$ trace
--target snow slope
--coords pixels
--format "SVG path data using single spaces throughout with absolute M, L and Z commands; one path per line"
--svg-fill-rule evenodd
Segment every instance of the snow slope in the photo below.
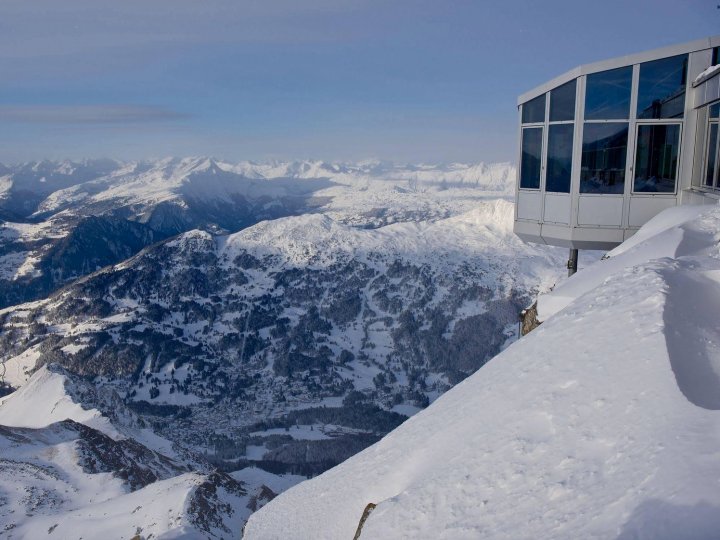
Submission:
M 289 490 L 249 518 L 246 539 L 352 538 L 368 502 L 378 504 L 365 522 L 360 539 L 422 538 L 445 539 L 480 538 L 635 538 L 700 539 L 717 538 L 720 527 L 720 330 L 716 320 L 720 307 L 720 209 L 705 207 L 664 212 L 607 260 L 567 281 L 574 290 L 569 301 L 536 330 L 501 353 L 476 373 L 377 443 L 329 472 Z M 668 238 L 676 239 L 675 248 L 667 246 Z
M 50 370 L 44 365 L 31 377 L 32 383 L 25 385 L 0 403 L 0 425 L 16 427 L 38 428 L 46 427 L 55 422 L 70 419 L 98 430 L 115 439 L 122 437 L 107 419 L 96 409 L 85 409 L 75 402 L 66 389 L 66 385 L 72 384 L 61 371 Z
M 692 219 L 704 211 L 701 206 L 681 206 L 672 208 L 653 218 L 644 225 L 642 229 L 624 243 L 608 253 L 603 262 L 583 271 L 582 276 L 574 276 L 564 281 L 554 288 L 551 294 L 541 295 L 538 300 L 538 318 L 544 320 L 567 306 L 581 295 L 600 285 L 608 276 L 649 260 L 667 257 L 673 258 L 687 254 L 696 249 L 694 228 L 697 226 Z M 700 244 L 704 243 L 704 238 L 700 232 Z
M 229 538 L 237 536 L 250 513 L 276 495 L 265 483 L 282 488 L 301 479 L 249 472 L 236 479 L 215 470 L 206 462 L 144 428 L 141 420 L 123 406 L 116 395 L 101 391 L 56 365 L 41 367 L 23 387 L 0 401 L 0 538 L 77 538 L 79 533 L 86 539 L 126 538 Z M 81 406 L 80 402 L 96 402 L 101 409 Z M 115 407 L 108 417 L 107 407 Z
M 132 493 L 124 494 L 62 513 L 53 513 L 30 520 L 13 529 L 11 538 L 75 538 L 82 531 L 82 538 L 105 539 L 160 538 L 164 539 L 179 538 L 234 538 L 250 512 L 245 506 L 242 496 L 220 488 L 219 498 L 228 506 L 229 516 L 221 522 L 213 523 L 206 529 L 198 528 L 198 520 L 191 512 L 198 512 L 192 506 L 201 504 L 198 494 L 207 484 L 204 476 L 192 473 L 188 473 L 168 479 L 158 481 Z

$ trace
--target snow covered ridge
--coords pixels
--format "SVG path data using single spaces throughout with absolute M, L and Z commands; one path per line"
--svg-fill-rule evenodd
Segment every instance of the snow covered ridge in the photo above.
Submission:
M 353 538 L 366 505 L 375 504 L 360 533 L 360 538 L 507 539 L 530 538 L 605 538 L 716 539 L 720 526 L 720 330 L 716 320 L 720 307 L 720 207 L 675 208 L 661 214 L 606 259 L 575 275 L 554 292 L 560 298 L 542 326 L 504 351 L 477 372 L 378 442 L 332 470 L 289 490 L 250 517 L 244 533 L 247 539 Z
M 42 161 L 0 168 L 0 308 L 42 298 L 72 280 L 125 259 L 156 242 L 193 229 L 201 229 L 216 235 L 236 232 L 262 221 L 317 211 L 352 226 L 376 228 L 391 223 L 439 220 L 468 211 L 477 202 L 491 197 L 506 196 L 512 191 L 515 169 L 508 163 L 492 164 L 401 165 L 371 161 L 356 163 L 330 163 L 314 161 L 259 163 L 250 162 L 230 163 L 204 157 L 124 163 L 108 160 L 73 162 Z
M 116 538 L 236 538 L 250 513 L 276 495 L 265 483 L 275 486 L 283 478 L 267 473 L 259 475 L 248 469 L 239 479 L 218 471 L 186 452 L 175 452 L 172 444 L 139 425 L 139 421 L 118 401 L 112 404 L 89 384 L 56 365 L 39 369 L 22 389 L 2 399 L 0 407 L 0 534 L 5 538 L 76 538 L 80 534 L 87 539 Z M 99 410 L 85 408 L 78 403 L 95 400 L 101 408 L 114 407 L 113 421 Z

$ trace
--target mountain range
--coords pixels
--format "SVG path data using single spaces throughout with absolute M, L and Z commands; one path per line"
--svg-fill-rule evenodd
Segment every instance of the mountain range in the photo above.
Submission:
M 173 493 L 190 501 L 200 484 L 215 493 L 215 526 L 196 524 L 191 512 L 178 513 L 175 521 L 152 521 L 165 507 L 155 507 L 135 526 L 155 535 L 179 528 L 223 538 L 254 510 L 291 485 L 325 471 L 372 444 L 474 372 L 517 338 L 517 313 L 558 280 L 564 258 L 561 250 L 524 244 L 512 232 L 513 205 L 509 197 L 514 171 L 509 165 L 400 166 L 386 163 L 332 164 L 320 162 L 228 164 L 204 157 L 136 163 L 98 162 L 45 162 L 4 167 L 0 181 L 0 208 L 6 218 L 0 229 L 0 355 L 12 393 L 0 407 L 0 423 L 9 429 L 8 438 L 26 437 L 30 446 L 73 446 L 72 466 L 84 475 L 111 474 L 121 483 L 114 492 L 43 504 L 12 525 L 18 532 L 51 528 L 58 508 L 81 521 L 112 504 L 133 504 L 139 493 Z M 63 476 L 62 466 L 28 450 L 15 461 Z M 95 468 L 84 466 L 88 439 L 113 457 L 91 459 L 113 463 Z M 30 422 L 20 411 L 31 409 L 65 411 Z M 45 389 L 47 378 L 64 380 L 65 391 L 52 394 Z M 57 500 L 53 486 L 39 499 Z M 41 482 L 35 474 L 27 489 Z M 15 509 L 26 499 L 14 497 Z M 68 411 L 56 404 L 73 403 Z

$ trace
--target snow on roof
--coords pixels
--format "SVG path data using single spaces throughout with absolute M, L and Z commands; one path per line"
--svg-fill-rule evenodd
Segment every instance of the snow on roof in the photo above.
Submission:
M 371 447 L 324 474 L 290 489 L 249 518 L 244 538 L 352 538 L 367 503 L 377 504 L 362 528 L 361 538 L 712 538 L 720 528 L 720 326 L 716 323 L 720 305 L 720 207 L 674 209 L 664 212 L 605 260 L 567 280 L 569 302 L 529 335 L 514 344 L 473 375 Z
M 696 77 L 693 82 L 693 87 L 699 86 L 700 84 L 713 77 L 720 73 L 720 64 L 718 65 L 711 66 L 705 70 Z

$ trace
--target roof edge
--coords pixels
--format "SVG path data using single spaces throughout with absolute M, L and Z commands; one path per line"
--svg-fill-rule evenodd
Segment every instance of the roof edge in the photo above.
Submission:
M 578 66 L 520 95 L 516 105 L 520 105 L 582 75 L 618 68 L 672 56 L 694 52 L 720 46 L 720 35 L 703 38 L 685 43 L 672 45 L 595 62 Z

